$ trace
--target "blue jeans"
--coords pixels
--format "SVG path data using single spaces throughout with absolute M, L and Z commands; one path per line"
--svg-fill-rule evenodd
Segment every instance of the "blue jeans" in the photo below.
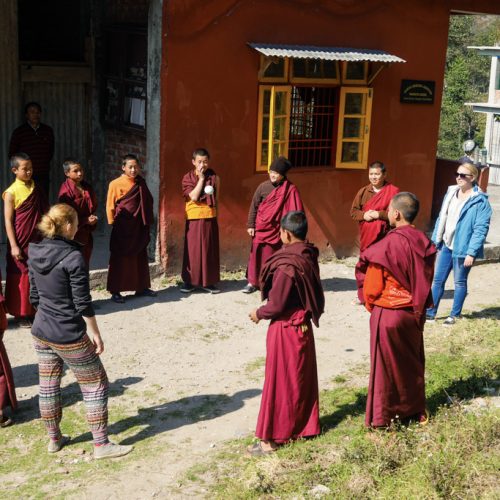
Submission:
M 444 292 L 445 284 L 452 268 L 453 272 L 455 289 L 452 309 L 450 316 L 455 317 L 459 317 L 462 311 L 463 304 L 467 294 L 467 280 L 471 267 L 464 267 L 464 258 L 452 258 L 452 251 L 444 243 L 442 247 L 439 251 L 436 262 L 434 278 L 432 286 L 432 292 L 434 307 L 427 310 L 427 317 L 434 318 L 437 312 L 438 306 Z

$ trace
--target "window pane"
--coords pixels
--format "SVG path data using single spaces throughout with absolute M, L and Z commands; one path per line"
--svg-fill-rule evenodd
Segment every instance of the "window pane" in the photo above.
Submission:
M 267 78 L 280 78 L 284 77 L 285 69 L 285 59 L 283 58 L 276 59 L 271 62 L 270 58 L 264 58 L 263 61 L 264 67 L 268 66 L 267 67 L 264 72 L 263 76 Z
M 105 117 L 105 121 L 115 123 L 119 119 L 120 97 L 120 87 L 119 83 L 112 81 L 107 80 L 106 85 L 106 98 Z
M 346 62 L 346 80 L 360 80 L 365 81 L 365 62 Z
M 345 115 L 357 115 L 365 113 L 365 103 L 364 94 L 358 93 L 347 93 L 345 101 Z
M 268 153 L 269 149 L 268 144 L 267 142 L 262 142 L 261 155 L 261 165 L 268 165 Z
M 286 117 L 282 117 L 284 118 L 278 118 L 274 120 L 273 129 L 273 138 L 274 140 L 283 141 L 286 139 Z
M 264 140 L 268 140 L 269 136 L 269 118 L 268 116 L 264 116 L 263 118 L 262 129 L 262 137 L 260 137 Z
M 355 163 L 359 163 L 361 160 L 361 149 L 362 143 L 348 142 L 342 142 L 342 162 L 350 163 L 349 162 Z
M 263 114 L 265 115 L 269 115 L 270 111 L 271 92 L 270 90 L 266 90 L 264 91 L 263 100 Z
M 335 61 L 323 61 L 324 71 L 324 77 L 327 78 L 332 79 L 336 79 L 337 77 L 337 62 Z
M 285 156 L 286 154 L 286 143 L 282 142 L 279 143 L 275 143 L 274 142 L 272 152 L 273 150 L 273 159 L 274 159 L 280 156 Z
M 287 93 L 285 92 L 279 91 L 275 93 L 275 115 L 286 115 L 287 113 Z
M 362 124 L 363 120 L 359 118 L 344 118 L 343 134 L 343 138 L 361 138 Z
M 141 85 L 127 85 L 125 91 L 126 95 L 124 100 L 123 119 L 125 124 L 141 127 L 145 127 L 146 105 L 146 88 Z
M 300 77 L 302 78 L 306 76 L 306 60 L 304 59 L 294 59 L 293 62 L 293 75 L 296 77 Z

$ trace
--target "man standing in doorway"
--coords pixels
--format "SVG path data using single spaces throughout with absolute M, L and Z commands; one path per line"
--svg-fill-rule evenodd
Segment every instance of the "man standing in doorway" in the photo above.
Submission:
M 30 157 L 33 169 L 33 179 L 37 185 L 41 187 L 47 197 L 49 196 L 50 176 L 50 163 L 53 157 L 54 151 L 54 134 L 52 128 L 45 124 L 41 123 L 41 117 L 42 109 L 39 103 L 35 102 L 28 102 L 25 107 L 25 112 L 26 122 L 22 125 L 15 129 L 11 136 L 9 150 L 9 157 L 19 153 L 25 153 Z

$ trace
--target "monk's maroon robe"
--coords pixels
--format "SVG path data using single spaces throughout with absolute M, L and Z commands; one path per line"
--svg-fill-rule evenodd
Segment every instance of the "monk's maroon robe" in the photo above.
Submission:
M 268 303 L 257 310 L 258 319 L 272 319 L 267 333 L 265 379 L 256 431 L 257 438 L 283 443 L 300 437 L 313 436 L 320 434 L 318 380 L 314 339 L 311 321 L 317 326 L 324 309 L 324 297 L 319 274 L 318 251 L 314 246 L 306 242 L 299 242 L 284 247 L 270 257 L 263 269 L 261 278 L 263 299 L 268 298 Z
M 424 233 L 411 226 L 403 226 L 389 232 L 385 238 L 369 247 L 364 253 L 363 260 L 366 266 L 372 263 L 383 267 L 412 295 L 412 307 L 403 309 L 391 309 L 374 306 L 370 320 L 370 354 L 371 364 L 365 422 L 367 426 L 387 426 L 395 418 L 404 419 L 425 413 L 425 360 L 423 338 L 423 329 L 425 321 L 425 311 L 432 303 L 431 285 L 433 277 L 436 249 Z
M 96 227 L 95 223 L 92 225 L 88 223 L 89 216 L 94 215 L 97 209 L 97 199 L 94 191 L 91 185 L 85 181 L 81 181 L 80 186 L 84 192 L 79 190 L 74 182 L 70 179 L 66 179 L 62 184 L 59 191 L 58 199 L 59 203 L 64 203 L 69 205 L 77 211 L 78 217 L 78 231 L 73 239 L 82 245 L 82 253 L 87 264 L 89 267 L 93 246 L 93 238 L 92 233 Z
M 107 290 L 114 294 L 123 291 L 142 291 L 151 286 L 149 271 L 147 248 L 150 240 L 150 226 L 154 221 L 153 206 L 153 199 L 144 179 L 136 176 L 134 186 L 120 199 L 116 201 L 114 219 L 110 241 L 110 256 L 107 285 Z
M 14 212 L 14 230 L 17 243 L 22 252 L 23 260 L 17 260 L 12 257 L 11 252 L 10 242 L 7 240 L 6 267 L 6 278 L 5 301 L 7 312 L 15 317 L 32 316 L 36 313 L 29 301 L 28 250 L 29 243 L 40 241 L 41 236 L 37 228 L 39 222 L 42 215 L 49 210 L 49 206 L 44 194 L 36 184 L 33 191 L 27 198 Z
M 299 192 L 295 185 L 285 178 L 282 183 L 275 188 L 258 206 L 255 223 L 255 235 L 252 240 L 252 242 L 247 269 L 247 279 L 249 283 L 256 287 L 260 287 L 259 278 L 262 267 L 271 255 L 281 248 L 282 244 L 279 231 L 281 218 L 288 212 L 298 210 L 303 211 L 304 209 Z
M 183 261 L 181 276 L 183 281 L 194 286 L 206 286 L 215 285 L 220 279 L 219 233 L 217 217 L 186 220 L 185 229 Z M 216 173 L 211 169 L 207 169 L 201 195 L 198 201 L 212 207 L 216 207 Z M 189 194 L 196 186 L 198 178 L 195 172 L 191 170 L 182 178 L 182 193 L 186 201 L 190 201 Z M 204 193 L 204 187 L 208 185 L 214 187 L 214 192 L 211 196 Z
M 357 284 L 358 292 L 358 298 L 360 302 L 364 302 L 363 291 L 363 284 L 366 273 L 366 268 L 363 263 L 363 253 L 369 246 L 383 238 L 390 228 L 387 220 L 378 219 L 370 222 L 364 221 L 359 222 L 360 238 L 360 257 L 355 268 L 355 277 Z M 364 211 L 372 210 L 381 211 L 387 211 L 391 200 L 395 194 L 401 191 L 397 187 L 390 183 L 386 183 L 380 191 L 375 195 L 362 207 Z
M 1 285 L 0 288 L 0 411 L 7 407 L 14 409 L 17 407 L 17 402 L 13 374 L 7 353 L 2 338 L 2 333 L 6 330 L 7 326 L 4 298 L 1 292 Z

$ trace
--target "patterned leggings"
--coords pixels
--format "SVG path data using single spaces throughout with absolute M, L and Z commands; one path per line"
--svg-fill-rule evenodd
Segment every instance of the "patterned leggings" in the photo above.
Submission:
M 85 334 L 78 342 L 69 344 L 55 344 L 33 337 L 39 365 L 39 404 L 41 416 L 46 426 L 50 438 L 56 440 L 62 435 L 59 426 L 62 416 L 61 394 L 60 385 L 62 375 L 63 363 L 67 364 L 75 376 L 82 392 L 86 408 L 87 420 L 96 446 L 108 443 L 107 423 L 108 419 L 107 403 L 108 399 L 108 378 L 99 357 L 95 353 L 95 348 L 86 334 Z

